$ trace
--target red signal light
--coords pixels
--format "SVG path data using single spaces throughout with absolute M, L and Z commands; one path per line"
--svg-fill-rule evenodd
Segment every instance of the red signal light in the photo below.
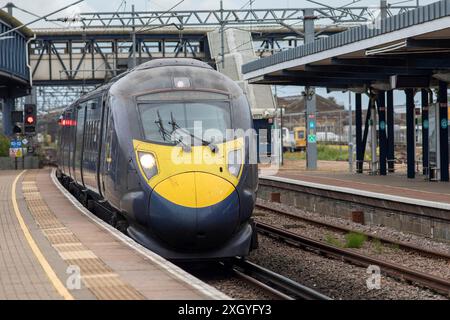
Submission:
M 59 122 L 60 125 L 63 126 L 76 126 L 77 123 L 76 120 L 66 119 L 60 119 Z
M 26 119 L 27 124 L 33 124 L 34 122 L 35 121 L 33 116 L 27 116 Z

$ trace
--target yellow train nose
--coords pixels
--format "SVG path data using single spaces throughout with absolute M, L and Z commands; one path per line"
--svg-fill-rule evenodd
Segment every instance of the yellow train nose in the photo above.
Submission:
M 190 249 L 207 250 L 224 243 L 231 238 L 239 223 L 239 197 L 233 185 L 221 177 L 211 174 L 199 172 L 187 172 L 167 178 L 156 186 L 150 198 L 150 219 L 152 223 L 152 229 L 158 237 L 173 247 Z
M 158 193 L 163 198 L 173 203 L 183 207 L 196 208 L 202 208 L 212 206 L 225 200 L 235 189 L 231 183 L 221 177 L 211 174 L 200 172 L 187 172 L 170 177 L 160 183 L 155 187 L 154 192 Z

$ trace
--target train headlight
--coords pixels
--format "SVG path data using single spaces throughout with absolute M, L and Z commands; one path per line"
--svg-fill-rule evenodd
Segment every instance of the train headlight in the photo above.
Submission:
M 241 170 L 242 164 L 242 151 L 240 150 L 233 150 L 228 153 L 228 171 L 237 178 Z
M 138 153 L 140 164 L 148 180 L 155 176 L 158 172 L 156 159 L 155 158 L 152 154 L 143 152 L 138 152 Z

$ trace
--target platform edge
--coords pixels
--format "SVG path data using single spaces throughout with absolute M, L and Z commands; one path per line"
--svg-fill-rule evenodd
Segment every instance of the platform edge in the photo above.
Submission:
M 52 169 L 50 173 L 52 181 L 55 185 L 63 194 L 79 211 L 101 227 L 110 233 L 119 240 L 146 258 L 150 260 L 175 277 L 206 296 L 214 300 L 231 300 L 231 298 L 223 293 L 183 270 L 169 261 L 149 250 L 125 235 L 93 214 L 79 203 L 76 198 L 65 189 L 59 182 L 56 177 L 56 169 Z
M 278 182 L 281 182 L 307 187 L 344 193 L 361 196 L 364 196 L 372 198 L 404 203 L 445 210 L 450 210 L 450 204 L 434 201 L 423 200 L 406 197 L 396 196 L 374 192 L 362 190 L 336 186 L 317 183 L 294 179 L 274 176 L 261 176 L 260 179 L 270 180 Z

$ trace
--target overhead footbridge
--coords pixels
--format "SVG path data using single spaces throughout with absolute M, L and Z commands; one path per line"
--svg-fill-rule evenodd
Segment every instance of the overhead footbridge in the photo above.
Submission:
M 356 93 L 356 125 L 357 171 L 362 173 L 368 133 L 370 125 L 379 149 L 379 157 L 376 151 L 377 145 L 372 146 L 371 172 L 375 174 L 385 175 L 395 170 L 394 139 L 393 93 L 397 90 L 404 91 L 406 98 L 408 178 L 414 178 L 416 174 L 416 158 L 415 119 L 416 115 L 415 94 L 420 92 L 423 147 L 422 164 L 424 174 L 431 179 L 449 181 L 448 138 L 448 106 L 447 89 L 450 78 L 450 0 L 444 0 L 429 5 L 353 28 L 326 38 L 309 41 L 304 45 L 278 53 L 270 57 L 261 59 L 245 64 L 242 69 L 245 80 L 252 84 L 290 85 L 305 86 L 309 89 L 315 87 L 324 87 L 330 90 L 349 90 Z M 365 94 L 370 98 L 364 127 L 363 127 L 361 94 Z M 313 119 L 315 114 L 314 107 L 307 110 L 308 119 Z M 314 136 L 314 128 L 309 128 L 308 137 Z

